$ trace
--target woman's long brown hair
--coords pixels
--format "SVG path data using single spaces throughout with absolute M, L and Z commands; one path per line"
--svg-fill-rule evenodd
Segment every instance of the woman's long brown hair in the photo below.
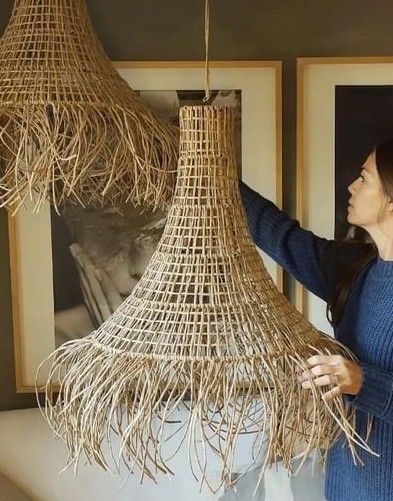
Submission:
M 354 239 L 351 243 L 356 251 L 356 258 L 352 261 L 346 264 L 343 270 L 339 269 L 339 273 L 333 293 L 327 304 L 327 317 L 332 326 L 336 327 L 340 322 L 352 288 L 355 283 L 362 272 L 378 254 L 377 248 L 373 242 L 361 244 L 358 240 Z M 393 199 L 393 140 L 389 140 L 377 145 L 374 150 L 377 170 L 381 180 L 383 188 L 389 198 Z M 348 248 L 349 242 L 342 242 L 338 241 L 333 243 L 326 258 L 329 267 L 331 263 L 336 262 L 337 257 L 344 249 L 344 247 Z

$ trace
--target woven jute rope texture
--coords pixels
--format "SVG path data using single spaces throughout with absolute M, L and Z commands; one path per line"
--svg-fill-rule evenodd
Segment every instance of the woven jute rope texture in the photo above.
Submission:
M 369 450 L 365 442 L 354 430 L 353 414 L 349 414 L 341 396 L 327 402 L 323 399 L 320 387 L 313 385 L 311 391 L 302 390 L 297 380 L 295 369 L 307 370 L 305 360 L 313 354 L 350 354 L 335 340 L 318 332 L 279 292 L 269 275 L 251 239 L 240 197 L 235 162 L 233 109 L 208 106 L 195 106 L 181 108 L 180 154 L 175 194 L 161 240 L 140 281 L 117 311 L 95 332 L 83 339 L 63 344 L 43 365 L 52 364 L 45 392 L 47 405 L 41 409 L 55 433 L 66 441 L 70 451 L 69 464 L 76 464 L 82 452 L 105 468 L 113 468 L 110 457 L 105 456 L 102 446 L 113 430 L 121 437 L 120 455 L 132 472 L 135 468 L 153 479 L 158 472 L 171 473 L 169 458 L 165 456 L 165 440 L 188 442 L 190 465 L 195 476 L 214 490 L 224 483 L 230 484 L 236 444 L 241 433 L 254 433 L 255 459 L 263 449 L 261 474 L 268 465 L 280 460 L 290 470 L 292 458 L 302 450 L 303 462 L 312 450 L 328 447 L 343 432 L 356 460 L 358 446 Z M 209 452 L 220 462 L 218 486 L 209 477 Z M 175 434 L 176 409 L 185 408 L 187 417 Z M 58 398 L 52 398 L 55 383 L 60 383 Z
M 15 211 L 28 199 L 33 200 L 33 209 L 38 211 L 45 199 L 52 201 L 57 209 L 65 201 L 92 205 L 125 202 L 165 207 L 172 198 L 178 151 L 178 129 L 157 118 L 143 101 L 116 72 L 104 51 L 93 29 L 84 0 L 16 0 L 10 21 L 0 42 L 0 205 Z

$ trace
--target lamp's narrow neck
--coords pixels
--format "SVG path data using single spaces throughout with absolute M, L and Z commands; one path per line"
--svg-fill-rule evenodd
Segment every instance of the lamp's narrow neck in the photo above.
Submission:
M 217 157 L 234 155 L 234 109 L 230 107 L 202 106 L 183 106 L 180 111 L 180 157 L 201 155 L 206 156 Z
M 234 190 L 237 186 L 237 176 L 234 131 L 234 108 L 226 107 L 202 106 L 185 106 L 180 111 L 180 149 L 177 186 L 175 192 L 175 201 L 193 202 L 202 204 L 219 203 L 220 199 L 224 201 L 228 196 L 232 198 Z

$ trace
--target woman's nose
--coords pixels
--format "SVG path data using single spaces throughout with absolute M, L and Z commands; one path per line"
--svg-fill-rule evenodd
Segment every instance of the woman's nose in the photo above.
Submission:
M 355 189 L 355 184 L 356 186 L 357 179 L 355 180 L 348 186 L 348 190 L 351 195 L 352 195 Z

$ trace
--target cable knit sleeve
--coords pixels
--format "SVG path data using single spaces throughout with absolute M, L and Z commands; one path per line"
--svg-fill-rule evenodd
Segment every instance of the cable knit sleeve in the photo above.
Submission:
M 362 385 L 359 393 L 355 396 L 347 396 L 351 405 L 362 411 L 370 414 L 392 424 L 393 422 L 393 374 L 385 372 L 373 366 L 361 363 L 362 377 Z
M 250 230 L 255 244 L 271 257 L 288 272 L 290 273 L 309 290 L 326 301 L 329 294 L 329 289 L 323 265 L 323 257 L 332 241 L 318 237 L 310 231 L 302 229 L 297 221 L 290 218 L 271 202 L 263 197 L 241 182 L 240 189 L 243 204 L 246 212 Z

